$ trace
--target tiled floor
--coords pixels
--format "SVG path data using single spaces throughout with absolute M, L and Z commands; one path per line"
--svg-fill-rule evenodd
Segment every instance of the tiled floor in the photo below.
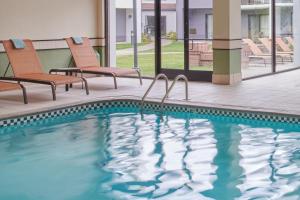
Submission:
M 289 114 L 300 115 L 300 70 L 289 72 L 252 80 L 245 81 L 238 85 L 230 86 L 214 85 L 210 83 L 191 82 L 189 90 L 191 99 L 188 103 L 195 105 L 237 109 L 240 110 L 249 110 Z M 76 85 L 71 91 L 65 92 L 63 87 L 59 87 L 57 91 L 57 101 L 52 101 L 50 88 L 46 86 L 34 85 L 28 85 L 27 90 L 28 90 L 29 104 L 25 106 L 22 102 L 21 91 L 0 92 L 0 118 L 6 118 L 41 111 L 88 102 L 106 99 L 140 99 L 150 84 L 152 80 L 144 80 L 144 85 L 139 87 L 137 79 L 120 78 L 118 81 L 119 85 L 119 90 L 113 89 L 113 79 L 109 77 L 89 78 L 90 91 L 90 95 L 86 96 L 84 90 L 80 90 L 80 85 Z M 167 102 L 176 103 L 186 103 L 185 101 L 172 100 L 173 98 L 180 99 L 184 98 L 184 84 L 180 82 L 171 94 L 171 99 Z M 164 92 L 164 82 L 160 81 L 149 96 L 149 100 L 155 101 L 159 101 Z
M 272 68 L 271 64 L 267 64 L 267 66 L 264 66 L 264 64 L 252 63 L 251 65 L 245 64 L 243 68 L 242 67 L 242 72 L 243 78 L 247 78 L 260 75 L 267 74 L 272 72 Z M 276 71 L 282 71 L 290 69 L 294 69 L 296 66 L 292 63 L 286 63 L 282 64 L 278 63 L 276 66 Z

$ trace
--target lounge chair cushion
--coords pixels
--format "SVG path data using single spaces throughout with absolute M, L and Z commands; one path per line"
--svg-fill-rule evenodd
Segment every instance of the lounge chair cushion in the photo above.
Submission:
M 24 49 L 25 48 L 25 44 L 23 40 L 19 39 L 11 39 L 12 42 L 15 49 Z
M 80 45 L 83 44 L 83 40 L 82 37 L 72 37 L 74 44 Z

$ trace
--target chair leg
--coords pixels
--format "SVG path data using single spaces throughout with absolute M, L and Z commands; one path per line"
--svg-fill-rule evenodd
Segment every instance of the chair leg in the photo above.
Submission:
M 117 82 L 117 78 L 114 74 L 113 76 L 115 89 L 118 89 Z
M 267 60 L 263 58 L 264 64 L 266 68 L 267 66 L 266 61 Z
M 69 84 L 69 88 L 73 88 L 73 84 L 71 84 L 73 83 Z M 73 72 L 70 72 L 70 76 L 73 76 Z M 77 73 L 75 73 L 75 76 L 77 76 Z
M 69 90 L 69 84 L 66 84 L 65 87 L 65 91 L 68 92 Z M 69 76 L 69 72 L 67 70 L 65 74 L 67 76 Z
M 23 96 L 24 104 L 28 104 L 27 94 L 26 89 L 21 83 L 20 86 L 22 90 Z
M 69 90 L 69 84 L 66 84 L 65 87 L 65 91 L 68 92 Z
M 137 72 L 139 77 L 140 83 L 140 85 L 143 85 L 142 77 L 141 76 L 141 72 L 138 70 Z
M 53 101 L 56 101 L 56 88 L 55 84 L 51 84 L 51 88 L 52 92 Z
M 85 78 L 82 78 L 82 84 L 84 84 L 86 91 L 86 95 L 89 95 L 89 89 L 87 81 Z

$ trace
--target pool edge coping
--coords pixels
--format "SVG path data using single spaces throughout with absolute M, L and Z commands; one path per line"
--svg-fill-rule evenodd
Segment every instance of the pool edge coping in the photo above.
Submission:
M 300 124 L 300 115 L 297 115 L 285 113 L 280 113 L 264 111 L 259 110 L 255 109 L 248 109 L 245 107 L 234 108 L 233 106 L 224 106 L 202 105 L 190 102 L 171 101 L 167 101 L 165 105 L 164 104 L 165 108 L 186 108 L 186 111 L 193 113 L 201 113 L 201 109 L 204 110 L 214 110 L 216 115 L 225 116 L 232 116 L 227 113 L 235 113 L 234 115 L 244 114 L 244 118 L 248 120 L 248 117 L 245 117 L 248 113 L 250 119 L 261 119 L 261 117 L 267 121 L 272 121 L 272 119 L 275 121 L 290 123 L 293 123 L 293 118 L 296 124 Z M 86 102 L 74 103 L 71 105 L 65 106 L 67 105 L 59 105 L 50 109 L 41 109 L 38 111 L 27 112 L 17 115 L 9 116 L 4 118 L 4 117 L 0 118 L 0 127 L 6 127 L 2 124 L 6 121 L 10 121 L 17 120 L 28 117 L 51 113 L 74 108 L 78 108 L 86 106 L 104 103 L 131 102 L 138 105 L 142 102 L 139 99 L 130 97 L 124 98 L 114 98 L 97 100 Z M 159 101 L 152 100 L 146 101 L 146 104 L 153 105 L 159 108 Z M 288 121 L 281 121 L 285 119 Z M 8 126 L 13 126 L 12 124 Z
M 167 99 L 165 105 L 186 106 L 190 107 L 205 108 L 217 109 L 233 111 L 247 112 L 264 114 L 275 115 L 282 115 L 290 117 L 296 117 L 300 118 L 300 114 L 291 113 L 291 111 L 285 110 L 280 110 L 272 109 L 272 110 L 265 108 L 255 107 L 241 106 L 222 104 L 217 104 L 204 102 L 188 101 L 179 100 L 171 99 L 173 100 Z M 51 106 L 46 108 L 39 108 L 31 109 L 30 111 L 26 110 L 21 112 L 8 113 L 1 116 L 0 113 L 0 121 L 2 120 L 21 117 L 40 113 L 49 112 L 56 110 L 73 107 L 80 106 L 87 104 L 91 104 L 99 102 L 116 101 L 129 101 L 142 102 L 139 96 L 126 95 L 128 96 L 121 96 L 117 97 L 109 96 L 102 98 L 95 98 L 91 100 L 87 101 L 80 101 L 67 104 L 69 105 L 64 104 Z M 154 103 L 159 104 L 161 99 L 153 98 L 147 98 L 150 99 L 145 102 L 148 103 Z

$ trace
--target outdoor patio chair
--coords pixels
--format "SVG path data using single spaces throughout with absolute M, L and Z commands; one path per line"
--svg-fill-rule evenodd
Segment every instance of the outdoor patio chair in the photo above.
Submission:
M 249 48 L 252 54 L 248 56 L 249 60 L 250 60 L 256 59 L 263 60 L 265 66 L 266 68 L 267 63 L 268 62 L 266 61 L 271 59 L 271 54 L 267 54 L 263 53 L 261 49 L 252 41 L 254 40 L 248 39 L 243 39 L 244 44 L 246 44 Z
M 23 95 L 23 99 L 25 104 L 28 104 L 27 96 L 25 87 L 21 84 L 19 83 L 15 83 L 3 81 L 0 80 L 0 90 L 1 92 L 4 91 L 16 90 L 20 90 L 21 88 Z
M 285 52 L 289 53 L 293 55 L 293 52 L 289 46 L 286 42 L 284 42 L 283 38 L 279 37 L 277 38 L 276 39 L 276 43 L 280 48 L 283 52 Z
M 192 66 L 196 66 L 211 65 L 213 61 L 213 52 L 208 42 L 203 42 L 199 43 L 191 41 L 189 45 L 190 63 Z
M 292 53 L 290 52 L 283 52 L 277 51 L 276 53 L 276 57 L 280 58 L 283 64 L 285 58 L 289 60 L 287 61 L 293 62 L 293 60 Z M 269 52 L 272 52 L 272 43 L 270 39 L 268 38 L 259 38 L 259 40 Z
M 87 74 L 101 75 L 105 75 L 112 76 L 114 80 L 114 85 L 116 90 L 117 88 L 117 82 L 116 78 L 118 77 L 131 75 L 136 74 L 138 75 L 140 82 L 141 86 L 142 85 L 142 81 L 141 74 L 139 69 L 122 69 L 114 67 L 103 67 L 101 66 L 99 61 L 93 48 L 90 43 L 89 39 L 85 37 L 83 37 L 80 42 L 78 42 L 74 41 L 74 38 L 67 38 L 65 39 L 70 49 L 73 59 L 75 65 L 80 71 L 80 73 Z
M 68 85 L 73 83 L 80 82 L 85 85 L 86 92 L 87 96 L 89 93 L 87 81 L 81 77 L 68 76 L 62 75 L 56 75 L 44 73 L 42 69 L 42 65 L 39 59 L 36 51 L 33 46 L 32 40 L 25 39 L 27 40 L 19 40 L 24 43 L 24 48 L 16 48 L 16 44 L 15 44 L 10 40 L 3 41 L 3 45 L 8 57 L 13 73 L 13 77 L 1 77 L 2 80 L 12 80 L 20 82 L 28 82 L 38 84 L 51 85 L 53 100 L 56 100 L 56 89 L 58 85 L 66 85 L 66 90 L 68 90 Z

